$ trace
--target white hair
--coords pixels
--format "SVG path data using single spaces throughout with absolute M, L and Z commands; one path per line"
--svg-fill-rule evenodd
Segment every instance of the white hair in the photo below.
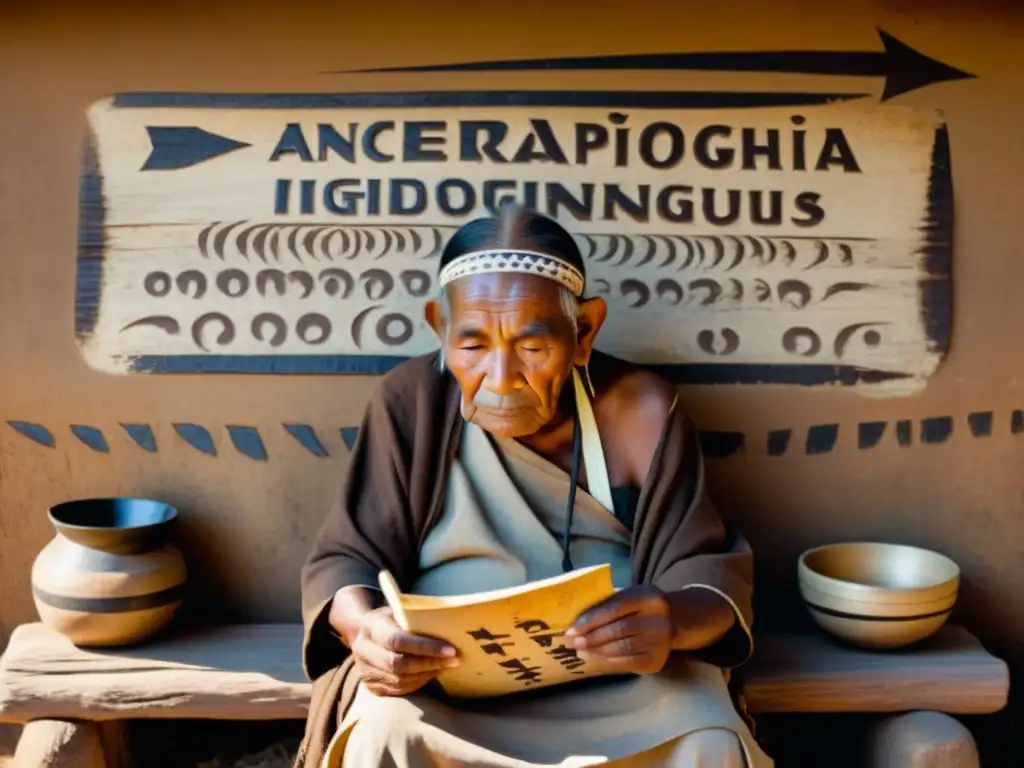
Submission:
M 559 284 L 558 291 L 560 309 L 569 321 L 573 331 L 574 337 L 578 337 L 579 325 L 579 314 L 580 308 L 579 301 L 567 287 Z M 445 371 L 446 365 L 445 349 L 451 316 L 451 301 L 446 289 L 442 288 L 438 300 L 441 312 L 442 334 L 438 364 L 441 371 Z

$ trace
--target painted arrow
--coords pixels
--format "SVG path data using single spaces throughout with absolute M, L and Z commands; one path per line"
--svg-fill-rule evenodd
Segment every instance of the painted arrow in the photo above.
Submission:
M 883 30 L 877 29 L 883 45 L 883 51 L 803 51 L 703 52 L 618 55 L 477 62 L 352 70 L 351 72 L 484 72 L 508 71 L 651 70 L 762 72 L 879 77 L 885 78 L 882 100 L 936 83 L 977 77 L 923 55 Z
M 146 126 L 153 149 L 140 170 L 146 171 L 182 169 L 244 147 L 252 145 L 209 132 L 195 126 L 177 127 Z

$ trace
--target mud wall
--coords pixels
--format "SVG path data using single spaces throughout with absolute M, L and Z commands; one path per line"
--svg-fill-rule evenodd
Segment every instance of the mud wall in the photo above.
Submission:
M 996 3 L 851 2 L 833 7 L 798 1 L 773 9 L 762 3 L 729 0 L 670 9 L 658 2 L 617 3 L 559 4 L 526 1 L 489 11 L 487 6 L 414 12 L 415 3 L 384 2 L 348 9 L 310 4 L 171 3 L 129 12 L 109 3 L 30 9 L 27 3 L 8 4 L 0 17 L 0 442 L 0 648 L 14 625 L 34 618 L 28 575 L 34 555 L 51 536 L 45 508 L 68 497 L 129 494 L 166 498 L 182 510 L 181 538 L 191 564 L 195 611 L 217 617 L 291 621 L 298 617 L 298 569 L 347 464 L 348 442 L 379 374 L 106 373 L 88 365 L 76 339 L 76 257 L 79 253 L 81 151 L 88 105 L 111 94 L 136 92 L 277 93 L 510 90 L 532 89 L 854 94 L 877 109 L 894 79 L 913 77 L 886 58 L 876 25 L 917 52 L 976 77 L 910 87 L 883 104 L 941 112 L 947 130 L 953 203 L 948 340 L 944 361 L 911 391 L 866 392 L 833 379 L 736 384 L 724 379 L 684 385 L 685 401 L 712 448 L 711 479 L 719 505 L 752 541 L 758 557 L 760 622 L 771 623 L 790 613 L 796 556 L 808 546 L 850 538 L 894 540 L 936 548 L 953 556 L 964 569 L 961 619 L 1018 670 L 1024 669 L 1024 604 L 1013 596 L 1024 571 L 1024 496 L 1020 469 L 1024 446 L 1024 365 L 1018 331 L 1024 326 L 1024 266 L 1018 249 L 1024 161 L 1019 128 L 1024 117 L 1024 64 L 1018 41 L 1024 28 L 1024 13 Z M 720 69 L 743 69 L 725 54 L 767 50 L 829 52 L 812 74 L 748 71 L 351 73 L 355 69 L 490 59 L 688 51 L 718 52 Z M 851 221 L 843 236 L 873 231 L 875 220 Z M 656 332 L 668 339 L 686 325 L 662 323 Z M 730 340 L 715 337 L 708 347 L 721 352 Z

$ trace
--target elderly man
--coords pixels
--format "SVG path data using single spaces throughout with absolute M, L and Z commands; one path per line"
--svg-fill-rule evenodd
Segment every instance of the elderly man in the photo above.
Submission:
M 383 379 L 366 411 L 340 501 L 322 525 L 302 575 L 306 668 L 315 690 L 297 767 L 492 768 L 604 765 L 730 768 L 771 766 L 729 699 L 725 670 L 743 663 L 751 652 L 752 557 L 744 540 L 726 530 L 704 491 L 702 460 L 695 430 L 679 408 L 675 389 L 649 372 L 597 353 L 592 349 L 608 310 L 601 298 L 583 298 L 584 262 L 573 238 L 553 219 L 507 207 L 500 216 L 470 221 L 454 235 L 440 258 L 441 299 L 428 305 L 425 316 L 440 338 L 440 352 L 403 363 Z M 511 696 L 465 702 L 438 694 L 431 682 L 441 669 L 460 663 L 455 650 L 432 638 L 414 636 L 399 628 L 376 586 L 380 570 L 389 570 L 405 593 L 448 595 L 514 586 L 600 563 L 610 563 L 617 594 L 579 617 L 565 637 L 582 658 L 599 657 L 623 674 Z

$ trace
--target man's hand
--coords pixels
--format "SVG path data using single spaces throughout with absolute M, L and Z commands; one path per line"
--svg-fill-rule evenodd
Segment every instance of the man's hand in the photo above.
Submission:
M 418 690 L 445 668 L 457 666 L 459 662 L 454 648 L 440 641 L 411 634 L 401 629 L 395 621 L 390 608 L 384 606 L 362 614 L 350 645 L 362 683 L 373 693 L 379 696 L 402 696 Z
M 674 630 L 669 602 L 664 593 L 651 585 L 638 585 L 623 590 L 582 614 L 566 633 L 566 640 L 582 659 L 595 658 L 614 665 L 623 671 L 638 674 L 653 674 L 661 671 L 668 660 L 672 649 Z

